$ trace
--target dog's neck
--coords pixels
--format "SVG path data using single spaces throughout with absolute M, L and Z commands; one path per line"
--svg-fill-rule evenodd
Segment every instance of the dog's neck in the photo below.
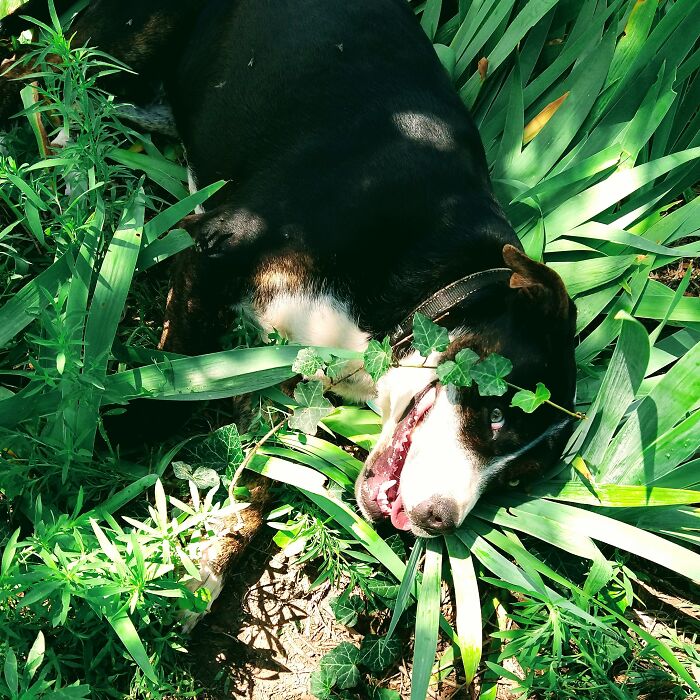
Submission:
M 395 270 L 388 271 L 374 296 L 367 299 L 366 306 L 360 310 L 360 319 L 374 337 L 392 336 L 409 315 L 432 297 L 459 280 L 485 271 L 504 267 L 502 250 L 505 243 L 517 244 L 517 238 L 512 228 L 503 218 L 495 215 L 484 222 L 480 222 L 478 229 L 474 227 L 460 235 L 449 237 L 445 240 L 437 235 L 431 240 L 432 246 L 426 246 L 411 256 L 406 256 Z M 449 329 L 462 322 L 461 316 L 445 317 L 443 324 Z

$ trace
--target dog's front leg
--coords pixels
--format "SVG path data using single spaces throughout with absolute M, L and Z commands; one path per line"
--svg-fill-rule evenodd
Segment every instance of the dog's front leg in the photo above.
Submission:
M 191 248 L 180 253 L 175 263 L 171 286 L 168 296 L 162 335 L 159 347 L 163 350 L 180 354 L 197 355 L 221 350 L 221 338 L 226 329 L 226 311 L 231 306 L 223 302 L 229 298 L 228 289 L 230 283 L 223 279 L 219 266 L 198 250 Z

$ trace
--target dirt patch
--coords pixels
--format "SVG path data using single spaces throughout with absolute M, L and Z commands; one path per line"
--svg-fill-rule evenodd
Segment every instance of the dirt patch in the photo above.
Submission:
M 342 642 L 361 643 L 362 635 L 337 623 L 329 603 L 341 592 L 328 584 L 312 590 L 310 585 L 316 573 L 285 558 L 271 540 L 271 532 L 264 527 L 229 574 L 222 592 L 209 613 L 194 629 L 189 647 L 192 666 L 197 680 L 207 691 L 198 697 L 208 700 L 239 698 L 247 700 L 314 700 L 308 691 L 311 673 L 318 669 L 322 656 Z M 401 663 L 379 682 L 382 686 L 397 690 L 404 699 L 410 697 L 410 663 L 412 652 L 410 641 L 406 639 L 406 654 Z M 431 692 L 429 697 L 435 700 L 468 700 L 473 695 L 451 676 Z M 499 700 L 513 697 L 499 692 Z
M 310 674 L 317 669 L 322 656 L 342 641 L 359 642 L 359 636 L 336 623 L 328 602 L 340 593 L 325 585 L 312 592 L 310 579 L 303 568 L 289 562 L 272 542 L 270 532 L 263 530 L 250 546 L 234 571 L 229 572 L 223 591 L 210 612 L 194 630 L 190 652 L 198 681 L 208 690 L 204 697 L 211 699 L 242 698 L 249 700 L 293 700 L 312 697 L 308 692 Z
M 684 259 L 661 268 L 650 274 L 650 278 L 658 281 L 664 284 L 673 290 L 677 289 L 691 264 L 693 268 L 689 284 L 684 296 L 689 296 L 696 297 L 700 296 L 700 259 L 696 258 L 694 259 Z M 691 243 L 691 238 L 686 241 Z

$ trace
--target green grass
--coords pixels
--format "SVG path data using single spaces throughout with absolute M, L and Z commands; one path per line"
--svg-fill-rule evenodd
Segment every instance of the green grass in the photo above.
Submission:
M 391 636 L 415 624 L 413 698 L 422 700 L 441 651 L 440 677 L 461 663 L 460 683 L 478 674 L 481 698 L 492 698 L 506 659 L 516 658 L 525 675 L 516 681 L 525 696 L 549 698 L 684 698 L 700 692 L 700 658 L 691 640 L 668 631 L 651 637 L 634 616 L 636 586 L 647 577 L 678 577 L 692 601 L 700 581 L 700 474 L 695 456 L 700 444 L 700 301 L 675 290 L 649 276 L 671 264 L 699 255 L 700 116 L 697 111 L 700 47 L 690 27 L 700 26 L 700 5 L 691 1 L 476 0 L 460 2 L 458 14 L 439 24 L 442 2 L 430 0 L 415 7 L 423 26 L 479 126 L 498 195 L 530 256 L 547 261 L 563 276 L 577 304 L 579 325 L 577 410 L 586 411 L 560 465 L 538 484 L 484 497 L 457 534 L 443 541 L 419 542 L 410 560 L 398 539 L 384 540 L 356 514 L 351 487 L 362 463 L 324 437 L 301 436 L 283 420 L 289 413 L 322 420 L 328 430 L 366 449 L 376 440 L 379 419 L 368 409 L 342 407 L 325 416 L 323 397 L 300 394 L 295 401 L 274 387 L 292 375 L 299 348 L 278 344 L 191 358 L 170 358 L 156 352 L 166 285 L 158 264 L 192 243 L 184 232 L 169 229 L 214 190 L 188 198 L 177 145 L 138 135 L 119 121 L 114 103 L 87 69 L 94 64 L 116 71 L 118 66 L 98 52 L 70 46 L 55 22 L 34 51 L 40 64 L 49 52 L 62 56 L 59 68 L 39 71 L 40 106 L 31 106 L 0 139 L 0 503 L 3 523 L 0 574 L 0 693 L 7 697 L 182 697 L 198 692 L 184 662 L 178 620 L 185 611 L 201 610 L 207 601 L 189 591 L 204 538 L 231 491 L 244 500 L 245 489 L 235 484 L 240 465 L 292 484 L 280 490 L 275 513 L 279 545 L 294 543 L 320 562 L 318 583 L 350 576 L 351 588 L 336 610 L 341 619 L 394 608 Z M 100 442 L 102 416 L 138 396 L 218 398 L 256 391 L 262 408 L 248 433 L 192 429 L 183 443 L 125 457 Z M 342 649 L 317 672 L 313 687 L 317 697 L 393 697 L 377 689 L 392 658 L 389 642 L 368 641 L 360 650 Z M 62 150 L 46 155 L 37 131 L 37 113 L 48 132 L 66 128 L 72 139 Z M 440 577 L 454 586 L 455 630 L 440 615 Z M 233 347 L 251 334 L 243 318 L 232 334 Z M 485 80 L 476 69 L 480 58 L 489 58 Z M 335 363 L 329 350 L 318 350 L 323 363 Z

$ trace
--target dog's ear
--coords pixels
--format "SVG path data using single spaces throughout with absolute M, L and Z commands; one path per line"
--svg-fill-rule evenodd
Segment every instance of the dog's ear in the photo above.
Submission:
M 509 285 L 512 289 L 517 289 L 524 296 L 542 305 L 548 313 L 565 318 L 570 314 L 570 300 L 563 281 L 559 275 L 552 269 L 541 263 L 534 261 L 519 249 L 512 245 L 506 244 L 503 249 L 503 258 L 505 263 L 513 272 L 510 278 Z

